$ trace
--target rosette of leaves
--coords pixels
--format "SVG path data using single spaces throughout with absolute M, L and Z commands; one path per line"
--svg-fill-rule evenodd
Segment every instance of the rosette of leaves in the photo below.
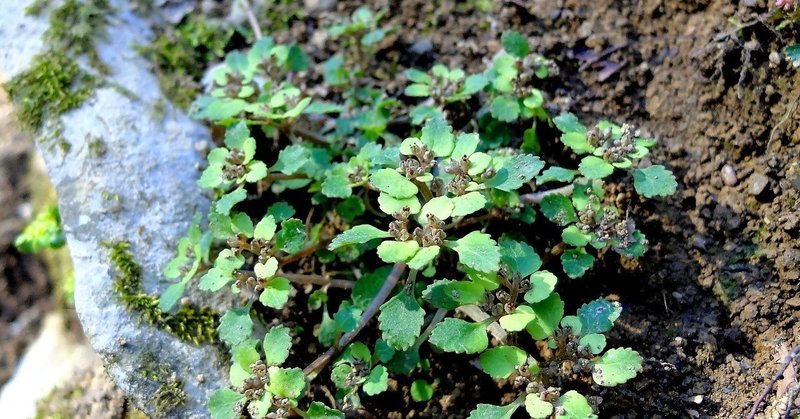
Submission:
M 334 364 L 331 374 L 331 379 L 337 390 L 336 398 L 343 400 L 343 410 L 351 411 L 361 406 L 359 391 L 369 396 L 380 394 L 388 389 L 388 369 L 379 363 L 388 361 L 386 355 L 377 350 L 373 353 L 366 345 L 360 342 L 355 342 L 348 347 Z
M 382 11 L 374 14 L 368 7 L 359 7 L 352 14 L 349 20 L 328 27 L 327 31 L 331 37 L 340 41 L 343 51 L 339 54 L 332 56 L 324 65 L 324 78 L 327 84 L 334 87 L 346 86 L 359 77 L 363 76 L 367 66 L 370 62 L 378 45 L 392 29 L 379 26 L 380 21 L 386 12 Z
M 572 278 L 581 277 L 593 264 L 596 258 L 586 251 L 588 246 L 598 250 L 610 247 L 620 254 L 632 258 L 639 258 L 646 251 L 647 241 L 643 233 L 637 229 L 634 222 L 617 207 L 602 204 L 604 191 L 602 179 L 610 177 L 617 169 L 631 172 L 635 190 L 642 196 L 647 198 L 670 195 L 675 192 L 677 185 L 674 175 L 662 165 L 653 165 L 643 168 L 635 168 L 635 162 L 649 154 L 649 150 L 655 143 L 653 139 L 642 138 L 628 125 L 619 126 L 607 121 L 601 121 L 590 131 L 572 114 L 566 113 L 554 118 L 555 125 L 562 131 L 561 142 L 581 157 L 577 172 L 553 166 L 536 178 L 539 183 L 556 182 L 572 182 L 574 186 L 571 196 L 564 194 L 552 194 L 543 198 L 540 204 L 541 212 L 554 223 L 563 227 L 562 240 L 570 247 L 562 253 L 561 260 L 565 272 Z M 576 180 L 578 174 L 583 176 Z
M 14 246 L 22 252 L 29 253 L 36 253 L 44 249 L 56 249 L 62 247 L 65 243 L 65 237 L 61 225 L 60 215 L 57 206 L 51 205 L 43 209 L 28 223 L 20 234 L 14 241 Z
M 275 44 L 271 37 L 265 37 L 258 40 L 247 53 L 236 51 L 230 53 L 226 56 L 225 61 L 212 72 L 213 85 L 210 93 L 197 99 L 192 107 L 192 117 L 226 125 L 240 116 L 269 125 L 276 126 L 298 117 L 304 111 L 311 101 L 308 97 L 303 98 L 299 89 L 286 80 L 288 73 L 305 70 L 308 66 L 308 57 L 295 45 L 290 46 Z
M 420 124 L 431 118 L 438 117 L 443 118 L 443 108 L 447 104 L 466 100 L 484 89 L 487 83 L 485 74 L 474 74 L 467 76 L 462 69 L 448 69 L 445 65 L 437 64 L 431 68 L 429 74 L 417 69 L 409 69 L 404 72 L 410 83 L 404 90 L 406 96 L 418 98 L 432 98 L 433 104 L 424 103 L 416 106 L 409 114 L 414 124 Z
M 540 90 L 532 86 L 533 82 L 538 79 L 544 79 L 550 74 L 552 65 L 549 61 L 540 55 L 531 52 L 527 38 L 518 32 L 508 31 L 503 34 L 501 39 L 504 52 L 495 57 L 490 68 L 486 70 L 485 76 L 491 87 L 491 98 L 488 105 L 491 116 L 497 120 L 504 122 L 513 122 L 519 119 L 528 119 L 547 120 L 548 116 L 543 107 L 544 103 L 544 98 Z

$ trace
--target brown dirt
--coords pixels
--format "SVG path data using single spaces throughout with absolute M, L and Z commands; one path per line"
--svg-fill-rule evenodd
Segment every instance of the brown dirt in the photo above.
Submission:
M 499 33 L 510 27 L 529 35 L 536 50 L 557 61 L 562 77 L 545 86 L 555 111 L 570 110 L 589 120 L 604 118 L 635 123 L 645 132 L 660 139 L 663 146 L 652 159 L 673 168 L 680 182 L 678 194 L 668 199 L 635 202 L 631 210 L 651 239 L 652 249 L 638 264 L 610 258 L 591 275 L 569 286 L 574 302 L 605 295 L 618 297 L 626 308 L 611 341 L 639 350 L 647 359 L 644 373 L 631 384 L 603 391 L 602 416 L 744 417 L 776 369 L 775 356 L 780 347 L 800 345 L 800 295 L 800 158 L 800 90 L 796 89 L 800 74 L 786 63 L 770 64 L 769 53 L 780 50 L 788 43 L 755 17 L 766 17 L 764 0 L 751 8 L 728 1 L 622 1 L 616 0 L 510 1 L 486 14 L 449 1 L 409 1 L 399 3 L 375 1 L 372 8 L 389 7 L 388 23 L 398 25 L 398 31 L 384 42 L 381 68 L 394 65 L 428 67 L 435 61 L 480 70 L 499 47 Z M 475 402 L 475 396 L 504 391 L 478 375 L 462 356 L 432 366 L 431 376 L 444 377 L 438 391 L 446 399 L 417 405 L 409 400 L 407 383 L 399 379 L 397 394 L 367 405 L 368 411 L 378 417 L 462 417 Z M 349 15 L 359 2 L 339 2 L 332 11 L 293 24 L 291 39 L 309 39 L 310 28 Z M 329 43 L 320 38 L 308 41 L 308 48 L 320 59 Z M 739 180 L 726 186 L 722 174 L 724 165 L 730 165 Z M 424 39 L 433 47 L 420 53 L 410 52 Z M 388 79 L 385 85 L 392 90 L 402 89 L 402 84 Z M 732 17 L 747 24 L 738 30 L 727 20 Z M 768 182 L 761 192 L 753 190 L 761 180 Z M 768 401 L 770 415 L 775 415 L 773 396 Z M 616 192 L 627 193 L 625 184 Z

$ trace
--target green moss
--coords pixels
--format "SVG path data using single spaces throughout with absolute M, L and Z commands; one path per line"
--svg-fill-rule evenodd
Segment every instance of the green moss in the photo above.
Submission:
M 234 30 L 214 20 L 210 20 L 202 16 L 190 16 L 176 28 L 167 27 L 148 45 L 136 47 L 140 54 L 154 64 L 154 69 L 162 89 L 167 97 L 177 106 L 183 109 L 187 109 L 200 89 L 199 83 L 208 65 L 224 56 L 226 47 L 234 34 Z
M 116 269 L 116 276 L 113 283 L 113 289 L 122 304 L 129 310 L 139 314 L 145 323 L 156 326 L 181 339 L 196 344 L 213 341 L 217 339 L 218 316 L 213 309 L 191 305 L 182 305 L 175 313 L 163 312 L 158 305 L 158 298 L 144 293 L 141 281 L 141 268 L 135 261 L 127 243 L 121 242 L 105 245 L 110 248 L 110 258 Z
M 66 0 L 63 4 L 52 12 L 50 16 L 50 28 L 44 33 L 44 41 L 52 51 L 59 51 L 73 57 L 84 55 L 88 56 L 92 65 L 102 73 L 107 73 L 106 67 L 99 61 L 96 50 L 96 40 L 106 36 L 107 16 L 113 11 L 107 0 L 89 0 L 85 1 L 73 0 Z
M 183 382 L 175 378 L 169 365 L 159 360 L 158 357 L 151 353 L 146 353 L 140 358 L 139 373 L 139 377 L 159 383 L 159 387 L 156 392 L 152 402 L 155 407 L 155 417 L 159 418 L 168 416 L 168 413 L 185 403 L 187 399 Z
M 44 121 L 58 116 L 79 106 L 92 95 L 96 84 L 95 78 L 81 70 L 74 61 L 59 53 L 46 53 L 36 57 L 31 68 L 27 71 L 16 76 L 7 83 L 5 87 L 16 106 L 18 119 L 24 127 L 32 131 L 38 130 Z

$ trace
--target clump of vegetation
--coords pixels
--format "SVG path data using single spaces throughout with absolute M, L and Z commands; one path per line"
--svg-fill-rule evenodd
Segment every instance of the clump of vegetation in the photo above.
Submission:
M 37 253 L 45 249 L 57 249 L 63 247 L 65 243 L 65 237 L 61 225 L 61 221 L 58 209 L 55 205 L 50 205 L 40 211 L 15 240 L 14 245 L 21 251 L 27 253 Z
M 663 166 L 641 164 L 657 141 L 643 137 L 631 125 L 602 121 L 587 127 L 571 113 L 550 117 L 537 82 L 556 73 L 552 62 L 531 52 L 526 38 L 514 31 L 502 35 L 504 50 L 483 73 L 473 74 L 436 64 L 429 72 L 410 68 L 404 73 L 410 82 L 403 97 L 394 97 L 370 83 L 368 50 L 388 31 L 377 24 L 381 15 L 359 8 L 350 20 L 329 29 L 341 42 L 341 53 L 320 65 L 330 90 L 326 98 L 314 97 L 296 86 L 297 72 L 309 69 L 309 59 L 295 46 L 280 45 L 264 37 L 248 51 L 230 53 L 213 75 L 214 89 L 194 102 L 194 117 L 225 127 L 224 144 L 212 150 L 198 184 L 212 191 L 214 199 L 204 223 L 198 217 L 164 274 L 176 280 L 161 297 L 160 310 L 173 310 L 192 280 L 202 291 L 235 293 L 241 303 L 220 317 L 219 338 L 230 350 L 230 387 L 218 390 L 208 402 L 214 418 L 340 417 L 357 411 L 364 398 L 388 391 L 390 375 L 413 375 L 432 360 L 421 359 L 421 346 L 473 360 L 493 379 L 509 381 L 519 395 L 509 404 L 484 399 L 473 408 L 470 418 L 509 417 L 522 406 L 531 417 L 595 418 L 599 407 L 584 393 L 593 385 L 612 387 L 633 379 L 642 367 L 642 358 L 631 348 L 608 348 L 606 335 L 622 312 L 620 303 L 601 298 L 586 303 L 568 315 L 561 293 L 565 276 L 574 281 L 590 272 L 598 256 L 611 250 L 628 259 L 643 256 L 649 243 L 627 211 L 628 205 L 606 197 L 606 182 L 630 184 L 642 199 L 671 195 L 677 187 L 673 174 Z M 307 365 L 294 365 L 292 355 L 308 345 L 300 331 L 281 323 L 281 311 L 305 293 L 307 312 L 296 301 L 290 305 L 294 319 L 316 315 L 315 338 L 328 350 Z M 336 388 L 334 405 L 305 399 L 310 382 L 325 372 Z M 436 397 L 434 387 L 417 379 L 411 389 L 415 401 Z M 372 339 L 362 333 L 376 316 L 378 336 Z M 497 325 L 496 342 L 490 344 L 489 325 Z

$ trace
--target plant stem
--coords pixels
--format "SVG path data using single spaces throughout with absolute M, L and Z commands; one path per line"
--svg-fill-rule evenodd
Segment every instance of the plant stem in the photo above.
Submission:
M 754 419 L 762 403 L 764 402 L 778 380 L 780 380 L 788 367 L 793 362 L 800 356 L 800 345 L 797 345 L 792 351 L 784 357 L 783 362 L 778 370 L 755 402 L 748 416 L 748 419 Z
M 278 260 L 281 266 L 292 263 L 311 255 L 318 250 L 325 247 L 333 238 L 325 238 L 320 240 L 316 243 L 308 247 L 293 255 L 288 256 Z
M 294 125 L 290 126 L 290 132 L 291 132 L 309 141 L 319 145 L 329 146 L 330 144 L 323 136 L 310 130 Z
M 530 204 L 537 204 L 541 202 L 546 196 L 556 194 L 571 195 L 575 186 L 571 184 L 558 188 L 544 191 L 525 194 L 519 196 L 520 202 Z
M 444 309 L 438 309 L 432 317 L 430 322 L 424 331 L 420 335 L 416 340 L 413 347 L 419 348 L 423 342 L 427 340 L 430 335 L 437 324 L 441 322 L 447 314 L 448 310 Z
M 419 189 L 423 196 L 426 202 L 427 202 L 433 199 L 433 195 L 430 189 L 426 183 L 418 181 L 419 180 L 414 179 L 413 182 Z
M 247 16 L 249 23 L 255 34 L 257 39 L 261 39 L 263 36 L 257 20 L 250 4 L 249 0 L 239 0 Z
M 406 268 L 406 263 L 396 263 L 387 277 L 382 287 L 373 299 L 360 318 L 358 326 L 352 331 L 347 333 L 341 337 L 337 345 L 334 345 L 316 359 L 303 370 L 309 381 L 313 380 L 337 354 L 353 341 L 354 339 L 378 311 L 389 296 L 402 275 Z
M 309 284 L 334 287 L 335 288 L 348 289 L 352 289 L 356 281 L 341 279 L 333 279 L 327 276 L 314 274 L 301 274 L 280 272 L 276 275 L 286 278 L 293 283 L 302 284 Z

